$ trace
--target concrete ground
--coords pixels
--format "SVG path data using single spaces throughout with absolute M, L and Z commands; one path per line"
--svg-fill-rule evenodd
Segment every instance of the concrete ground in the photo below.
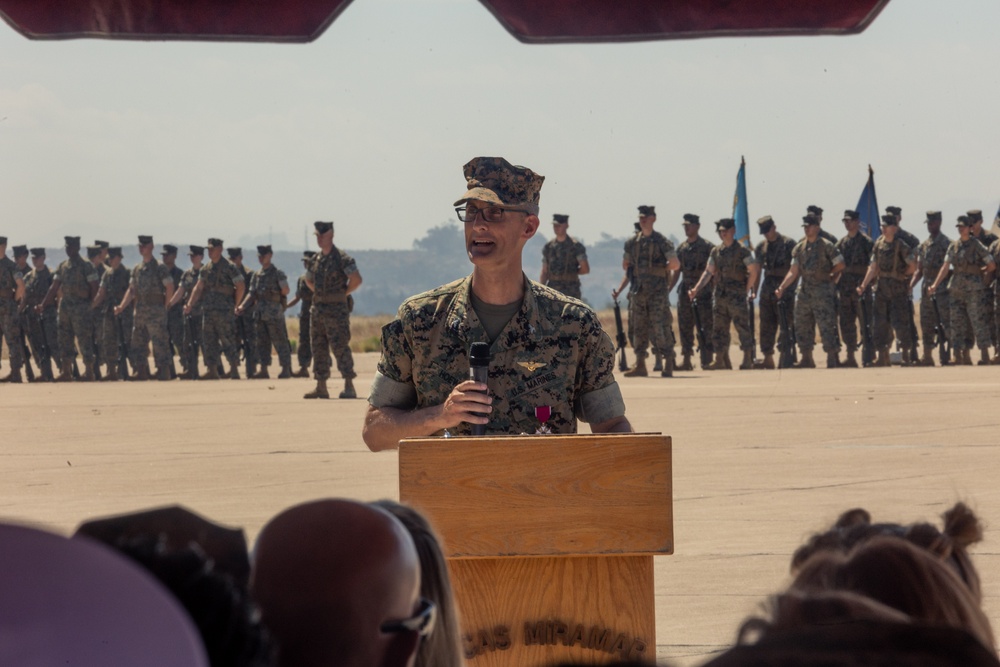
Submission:
M 876 519 L 939 522 L 938 516 L 958 499 L 969 501 L 987 525 L 986 538 L 973 552 L 982 575 L 987 611 L 995 627 L 1000 627 L 1000 554 L 994 527 L 1000 526 L 1000 491 L 994 466 L 1000 457 L 1000 420 L 995 402 L 1000 395 L 1000 370 L 988 367 L 689 372 L 668 380 L 658 377 L 621 380 L 630 418 L 637 431 L 660 432 L 673 436 L 675 537 L 676 553 L 656 562 L 658 657 L 674 665 L 697 665 L 730 643 L 741 620 L 786 583 L 791 552 L 812 532 L 830 524 L 843 509 L 866 506 Z M 180 502 L 216 521 L 244 528 L 251 541 L 269 516 L 294 503 L 322 496 L 345 496 L 365 500 L 397 496 L 397 456 L 369 452 L 359 436 L 365 400 L 304 401 L 300 396 L 312 386 L 311 379 L 241 381 L 0 386 L 0 415 L 5 426 L 0 449 L 0 518 L 69 533 L 84 519 Z M 359 394 L 366 395 L 378 355 L 357 355 Z

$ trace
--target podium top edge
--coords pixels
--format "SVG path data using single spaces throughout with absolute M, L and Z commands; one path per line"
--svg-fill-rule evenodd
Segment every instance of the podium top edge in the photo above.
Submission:
M 574 439 L 598 440 L 611 439 L 627 439 L 631 438 L 648 439 L 670 438 L 659 432 L 636 432 L 638 433 L 564 434 L 535 434 L 513 435 L 463 436 L 429 436 L 405 438 L 399 441 L 400 445 L 412 443 L 427 442 L 460 442 L 464 443 L 491 442 L 515 443 L 519 441 L 536 443 L 539 438 L 548 441 Z

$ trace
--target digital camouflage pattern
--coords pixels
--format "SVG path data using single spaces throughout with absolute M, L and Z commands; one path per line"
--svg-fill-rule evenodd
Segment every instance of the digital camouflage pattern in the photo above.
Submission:
M 864 326 L 861 299 L 863 298 L 872 306 L 870 291 L 863 297 L 857 294 L 857 287 L 861 284 L 868 269 L 874 244 L 867 235 L 859 231 L 854 237 L 846 235 L 837 242 L 837 248 L 845 262 L 845 267 L 837 284 L 838 297 L 838 310 L 841 338 L 849 351 L 856 351 L 859 346 L 859 332 Z
M 101 278 L 100 287 L 105 292 L 104 301 L 96 311 L 95 330 L 101 341 L 99 347 L 102 357 L 101 361 L 111 368 L 117 363 L 118 339 L 116 317 L 112 311 L 123 300 L 132 276 L 123 264 L 116 269 L 107 269 Z M 128 361 L 135 368 L 134 349 L 131 342 L 134 319 L 134 308 L 126 308 L 118 317 L 122 323 L 123 332 L 128 350 Z
M 752 350 L 753 344 L 751 338 L 747 305 L 749 266 L 758 263 L 752 252 L 740 243 L 735 242 L 727 247 L 723 244 L 714 247 L 710 253 L 708 265 L 715 268 L 713 300 L 713 344 L 715 349 L 721 351 L 728 350 L 731 338 L 730 325 L 735 326 L 740 342 L 740 348 L 745 351 Z
M 674 344 L 672 333 L 672 314 L 670 309 L 668 285 L 669 279 L 668 263 L 678 257 L 671 242 L 658 232 L 654 231 L 647 237 L 640 232 L 625 242 L 624 259 L 631 272 L 633 286 L 628 295 L 630 303 L 629 327 L 637 359 L 644 359 L 647 355 L 647 348 L 651 342 L 656 354 L 672 355 Z
M 203 321 L 203 311 L 200 299 L 192 308 L 190 314 L 184 318 L 184 325 L 181 339 L 183 348 L 181 355 L 184 360 L 184 370 L 194 373 L 198 372 L 197 368 L 189 368 L 189 358 L 188 349 L 193 343 L 203 355 L 203 342 L 204 338 L 202 333 Z M 182 273 L 180 284 L 185 290 L 182 302 L 185 306 L 189 301 L 192 293 L 199 280 L 200 269 L 190 267 Z
M 58 267 L 52 278 L 60 281 L 62 296 L 59 303 L 57 319 L 58 325 L 59 359 L 61 363 L 72 362 L 75 357 L 74 338 L 76 347 L 86 364 L 93 364 L 95 360 L 93 345 L 93 321 L 90 310 L 90 285 L 98 281 L 97 271 L 91 263 L 78 256 L 64 260 Z
M 969 349 L 971 340 L 974 333 L 976 345 L 981 348 L 991 346 L 990 329 L 990 321 L 984 305 L 986 291 L 983 270 L 994 258 L 986 247 L 977 239 L 971 238 L 965 242 L 958 238 L 949 245 L 945 260 L 954 268 L 948 283 L 951 302 L 951 317 L 954 336 L 953 344 L 957 350 Z
M 897 226 L 896 238 L 900 239 L 911 249 L 915 250 L 920 245 L 920 241 L 917 236 Z
M 199 303 L 203 304 L 202 327 L 202 345 L 206 367 L 210 369 L 219 366 L 223 353 L 232 368 L 238 368 L 239 363 L 238 346 L 236 338 L 235 310 L 236 286 L 245 282 L 238 267 L 227 259 L 221 258 L 216 262 L 209 262 L 201 267 L 198 277 L 199 282 L 204 284 Z
M 306 277 L 314 286 L 311 314 L 311 345 L 314 358 L 314 375 L 317 380 L 329 379 L 331 364 L 331 349 L 336 360 L 338 370 L 345 379 L 355 378 L 353 357 L 349 345 L 351 336 L 349 318 L 350 312 L 346 290 L 349 275 L 358 272 L 355 260 L 349 255 L 334 246 L 329 254 L 318 252 L 309 262 Z
M 203 265 L 198 277 L 199 281 L 205 283 L 199 302 L 204 311 L 221 310 L 233 311 L 235 307 L 235 298 L 236 284 L 246 284 L 242 273 L 235 264 L 224 258 L 220 258 L 216 263 L 210 261 Z
M 183 303 L 179 301 L 176 305 L 168 309 L 167 320 L 167 327 L 168 335 L 171 345 L 171 356 L 175 353 L 180 356 L 182 368 L 187 371 L 187 360 L 183 353 L 184 322 L 183 307 Z M 168 267 L 175 292 L 179 288 L 184 272 L 176 265 L 172 267 Z
M 921 334 L 925 346 L 937 345 L 935 330 L 937 319 L 932 300 L 928 290 L 935 280 L 944 264 L 951 240 L 942 233 L 927 238 L 918 246 L 916 254 L 918 267 L 922 274 L 921 283 L 921 295 L 919 307 Z M 950 299 L 946 280 L 938 286 L 936 293 L 937 305 L 948 340 L 953 340 L 950 318 Z
M 543 257 L 542 262 L 547 269 L 547 286 L 574 298 L 581 299 L 581 287 L 579 275 L 579 263 L 587 260 L 586 250 L 583 244 L 570 237 L 565 241 L 561 242 L 554 238 L 543 247 L 542 253 Z
M 1000 310 L 996 309 L 994 290 L 988 290 L 984 295 L 984 306 L 991 333 L 991 344 L 996 347 L 1000 341 L 998 329 L 1000 325 Z M 987 231 L 984 227 L 981 227 L 980 232 L 977 238 L 981 243 L 989 249 L 1000 239 L 997 235 Z M 994 259 L 998 256 L 994 254 Z
M 471 199 L 503 206 L 520 206 L 533 207 L 536 213 L 540 198 L 540 190 L 544 181 L 544 177 L 525 167 L 512 165 L 506 159 L 497 157 L 476 157 L 463 166 L 463 173 L 467 182 L 467 192 L 454 204 L 457 206 Z
M 53 279 L 51 271 L 44 266 L 40 269 L 32 269 L 25 278 L 25 303 L 28 308 L 22 316 L 27 318 L 28 329 L 32 352 L 36 360 L 44 358 L 43 349 L 47 351 L 51 362 L 59 363 L 60 356 L 58 342 L 57 311 L 55 304 L 51 304 L 43 310 L 41 316 L 29 311 L 42 302 L 50 287 Z
M 248 375 L 255 373 L 260 360 L 259 355 L 259 342 L 257 338 L 257 325 L 256 327 L 258 305 L 255 304 L 244 310 L 242 314 L 234 317 L 235 334 L 238 348 L 243 344 L 242 336 L 246 336 L 246 347 L 243 352 L 245 365 Z M 254 273 L 241 264 L 233 263 L 243 277 L 246 288 L 248 291 Z
M 992 295 L 988 290 L 987 298 L 992 297 L 994 308 L 993 326 L 991 330 L 994 335 L 992 337 L 995 347 L 1000 339 L 1000 280 L 993 279 L 992 288 Z M 988 249 L 995 262 L 1000 256 L 1000 238 L 991 244 Z
M 132 359 L 137 368 L 149 370 L 148 352 L 151 341 L 153 354 L 157 369 L 165 369 L 170 366 L 172 357 L 167 330 L 167 313 L 166 302 L 167 288 L 173 286 L 173 280 L 168 267 L 153 259 L 148 262 L 141 262 L 132 268 L 130 286 L 134 290 L 135 300 L 133 331 L 131 341 Z
M 256 322 L 257 358 L 264 367 L 270 366 L 271 346 L 276 349 L 281 367 L 290 367 L 291 363 L 290 345 L 284 315 L 283 297 L 281 291 L 288 287 L 286 275 L 272 265 L 266 269 L 261 269 L 254 273 L 250 285 L 250 291 L 256 298 L 256 307 L 257 311 Z
M 915 262 L 915 248 L 919 243 L 910 246 L 897 236 L 890 244 L 884 236 L 880 236 L 873 244 L 871 263 L 879 267 L 878 278 L 874 292 L 874 333 L 877 347 L 887 348 L 891 345 L 894 331 L 904 350 L 913 346 L 909 308 L 909 279 L 906 273 L 908 264 Z
M 710 252 L 714 246 L 699 235 L 693 243 L 685 239 L 678 247 L 677 252 L 681 274 L 677 310 L 678 328 L 683 355 L 693 355 L 695 347 L 695 320 L 692 308 L 692 303 L 687 294 L 698 282 L 707 265 Z M 708 352 L 713 352 L 712 337 L 712 306 L 709 291 L 706 287 L 698 300 L 699 314 L 705 331 Z
M 796 244 L 790 237 L 779 234 L 773 243 L 764 238 L 754 249 L 754 255 L 763 272 L 762 286 L 758 293 L 759 300 L 758 307 L 760 324 L 759 329 L 760 348 L 763 354 L 772 354 L 775 346 L 775 341 L 778 337 L 781 347 L 786 343 L 786 333 L 780 330 L 779 300 L 775 293 L 788 272 L 792 261 L 792 251 Z M 786 289 L 780 301 L 786 304 L 788 313 L 792 312 L 795 297 L 795 282 Z
M 20 328 L 15 295 L 18 280 L 23 280 L 24 276 L 9 257 L 4 257 L 0 262 L 0 335 L 7 343 L 11 369 L 20 369 L 24 361 L 20 343 Z
M 534 408 L 548 406 L 552 412 L 547 424 L 554 433 L 576 433 L 578 420 L 602 422 L 624 414 L 625 407 L 614 374 L 614 346 L 592 310 L 580 302 L 525 278 L 525 297 L 518 312 L 492 343 L 488 385 L 493 399 L 491 420 L 486 428 L 487 434 L 510 435 L 535 432 L 540 424 Z M 383 350 L 369 400 L 373 407 L 422 408 L 441 404 L 456 385 L 468 379 L 470 344 L 489 339 L 471 304 L 471 276 L 454 282 L 408 299 L 399 309 L 397 318 L 382 329 Z M 454 435 L 470 435 L 468 423 L 453 429 Z
M 794 309 L 795 332 L 799 347 L 805 352 L 814 349 L 815 330 L 818 325 L 824 351 L 828 353 L 840 351 L 840 344 L 837 327 L 836 289 L 831 274 L 835 265 L 841 264 L 844 260 L 834 244 L 826 239 L 820 238 L 813 242 L 803 240 L 796 245 L 792 253 L 792 265 L 798 267 L 800 274 Z
M 312 361 L 311 332 L 311 309 L 313 292 L 309 287 L 304 276 L 298 279 L 295 297 L 299 299 L 301 303 L 299 318 L 299 336 L 297 348 L 297 357 L 301 368 L 308 368 Z

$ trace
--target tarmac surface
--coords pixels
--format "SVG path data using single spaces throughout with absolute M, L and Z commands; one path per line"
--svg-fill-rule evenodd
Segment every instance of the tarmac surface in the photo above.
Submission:
M 825 528 L 845 509 L 862 505 L 878 520 L 940 522 L 939 515 L 959 499 L 969 502 L 986 525 L 986 538 L 972 550 L 983 580 L 986 610 L 995 628 L 1000 628 L 1000 463 L 1000 367 L 909 368 L 692 372 L 671 378 L 619 378 L 634 429 L 673 436 L 675 555 L 656 558 L 657 657 L 671 665 L 697 665 L 731 644 L 741 621 L 787 583 L 790 554 L 810 533 Z M 303 401 L 312 379 L 243 381 L 0 385 L 0 415 L 5 425 L 0 451 L 0 519 L 71 533 L 83 520 L 179 502 L 217 522 L 244 528 L 251 543 L 268 518 L 287 506 L 316 497 L 338 496 L 369 500 L 397 497 L 397 454 L 368 452 L 360 437 L 365 400 Z M 366 396 L 378 355 L 356 355 L 358 395 Z M 339 380 L 331 380 L 331 394 L 339 392 Z

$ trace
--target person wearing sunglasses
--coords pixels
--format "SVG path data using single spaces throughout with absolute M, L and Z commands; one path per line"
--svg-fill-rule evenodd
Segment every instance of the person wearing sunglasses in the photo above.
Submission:
M 501 157 L 475 157 L 463 167 L 467 191 L 455 202 L 457 216 L 464 224 L 466 253 L 473 266 L 472 275 L 405 300 L 395 319 L 382 330 L 382 354 L 369 396 L 369 407 L 361 435 L 372 451 L 395 449 L 402 438 L 445 434 L 471 435 L 473 425 L 484 426 L 487 434 L 513 435 L 538 432 L 575 433 L 578 419 L 590 423 L 592 432 L 631 431 L 621 393 L 614 377 L 614 345 L 593 311 L 581 302 L 526 278 L 522 268 L 522 250 L 539 228 L 539 198 L 544 177 L 523 166 L 516 166 Z M 487 384 L 468 380 L 472 343 L 489 345 L 489 375 Z

